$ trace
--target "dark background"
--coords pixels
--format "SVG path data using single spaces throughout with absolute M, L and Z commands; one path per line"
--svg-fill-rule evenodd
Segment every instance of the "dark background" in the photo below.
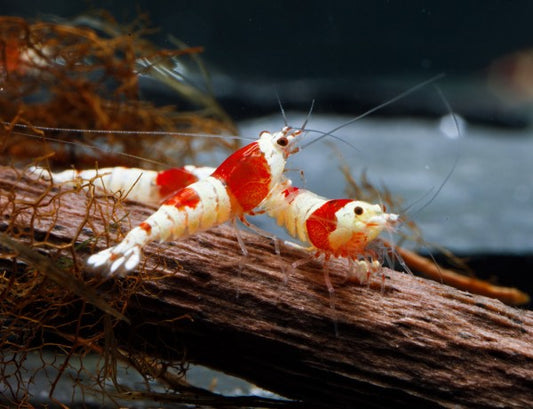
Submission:
M 441 2 L 385 0 L 360 2 L 354 1 L 305 2 L 287 1 L 216 1 L 212 0 L 180 1 L 88 1 L 68 2 L 55 0 L 39 1 L 4 1 L 0 2 L 1 14 L 18 15 L 35 18 L 41 15 L 54 15 L 68 17 L 96 8 L 106 8 L 119 20 L 129 21 L 136 17 L 139 11 L 148 13 L 154 26 L 161 29 L 160 38 L 162 42 L 169 33 L 192 45 L 202 45 L 206 47 L 205 57 L 223 72 L 249 78 L 272 79 L 374 76 L 421 75 L 425 76 L 444 71 L 454 75 L 474 75 L 484 70 L 494 58 L 509 52 L 531 46 L 533 3 L 528 1 Z
M 103 8 L 110 11 L 119 21 L 130 22 L 141 12 L 147 12 L 153 25 L 161 30 L 152 37 L 163 47 L 171 47 L 168 38 L 169 33 L 192 46 L 205 46 L 203 57 L 207 62 L 213 77 L 215 92 L 233 116 L 244 117 L 277 110 L 276 92 L 290 108 L 307 109 L 312 98 L 318 101 L 317 111 L 353 112 L 370 107 L 412 85 L 439 73 L 446 73 L 446 78 L 441 81 L 454 108 L 471 119 L 507 125 L 525 125 L 528 116 L 503 102 L 486 89 L 487 69 L 496 58 L 531 46 L 533 40 L 532 29 L 533 3 L 528 1 L 474 1 L 458 2 L 398 1 L 272 1 L 147 1 L 143 0 L 114 2 L 92 1 L 69 2 L 61 1 L 4 1 L 0 2 L 0 13 L 35 18 L 53 15 L 67 18 L 94 9 Z M 396 105 L 383 112 L 431 113 L 432 109 L 426 100 L 416 98 Z

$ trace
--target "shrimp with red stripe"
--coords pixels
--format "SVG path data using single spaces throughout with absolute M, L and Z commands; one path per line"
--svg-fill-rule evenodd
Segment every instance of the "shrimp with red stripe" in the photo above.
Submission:
M 332 257 L 338 257 L 348 259 L 358 275 L 367 279 L 371 272 L 381 269 L 381 263 L 375 258 L 376 252 L 369 246 L 384 229 L 391 230 L 398 220 L 398 215 L 386 213 L 384 207 L 363 201 L 348 199 L 327 199 L 305 189 L 294 187 L 289 179 L 282 177 L 280 181 L 260 205 L 259 208 L 275 219 L 293 237 L 310 245 L 306 250 L 313 252 L 316 257 L 324 257 L 326 261 Z M 77 171 L 72 170 L 50 175 L 56 183 L 71 182 L 75 177 L 84 180 L 95 178 L 93 182 L 102 192 L 111 193 L 119 191 L 128 193 L 127 199 L 153 205 L 168 196 L 168 192 L 179 190 L 215 172 L 215 168 L 188 166 L 181 168 L 174 168 L 159 172 L 134 168 L 117 167 L 94 170 Z M 326 283 L 331 291 L 332 289 L 329 279 L 326 273 Z
M 383 230 L 392 230 L 399 219 L 398 215 L 386 212 L 383 206 L 353 199 L 327 199 L 307 190 L 291 186 L 291 180 L 286 180 L 269 197 L 264 206 L 267 213 L 276 220 L 279 225 L 283 226 L 292 237 L 298 238 L 301 242 L 309 244 L 308 251 L 313 252 L 315 257 L 323 257 L 326 262 L 331 258 L 343 258 L 349 261 L 352 268 L 362 280 L 367 279 L 371 273 L 377 271 L 381 268 L 381 263 L 376 259 L 377 253 L 371 246 Z M 324 271 L 326 283 L 330 292 L 333 290 L 326 267 Z M 294 265 L 300 265 L 308 260 L 303 260 Z
M 231 155 L 209 176 L 191 184 L 167 198 L 157 211 L 138 226 L 132 229 L 118 245 L 104 250 L 89 257 L 88 264 L 95 268 L 109 266 L 109 275 L 125 273 L 134 269 L 140 263 L 142 248 L 148 243 L 155 240 L 164 241 L 184 238 L 195 233 L 237 218 L 244 219 L 245 215 L 253 213 L 268 197 L 272 190 L 284 180 L 283 174 L 288 156 L 299 149 L 295 146 L 295 139 L 302 131 L 284 127 L 281 131 L 273 133 L 263 131 L 258 140 L 238 150 Z

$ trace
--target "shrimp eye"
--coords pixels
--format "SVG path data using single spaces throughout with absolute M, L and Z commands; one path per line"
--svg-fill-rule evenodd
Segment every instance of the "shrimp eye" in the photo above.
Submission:
M 364 211 L 362 207 L 358 206 L 354 208 L 354 213 L 357 215 L 362 215 Z
M 288 145 L 289 141 L 288 141 L 287 137 L 281 137 L 277 140 L 277 144 L 283 147 Z

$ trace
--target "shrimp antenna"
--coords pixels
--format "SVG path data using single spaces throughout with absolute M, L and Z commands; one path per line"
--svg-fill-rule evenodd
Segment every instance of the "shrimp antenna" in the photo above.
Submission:
M 309 129 L 305 129 L 307 124 L 311 117 L 315 103 L 315 99 L 313 99 L 309 110 L 305 120 L 303 124 L 299 129 L 302 131 L 306 130 L 310 132 L 314 132 L 323 135 L 322 137 L 326 136 L 328 135 L 337 140 L 349 146 L 353 149 L 358 152 L 360 152 L 360 150 L 354 145 L 347 141 L 335 135 L 330 135 L 328 134 L 330 133 L 317 130 Z M 310 145 L 310 144 L 316 142 L 314 141 L 300 148 L 302 149 Z
M 322 136 L 308 143 L 299 149 L 303 149 L 316 142 L 326 136 L 329 136 L 334 139 L 347 145 L 353 149 L 358 152 L 362 151 L 359 149 L 354 145 L 346 140 L 331 133 L 313 129 L 306 129 L 306 131 L 320 134 Z M 303 131 L 303 128 L 299 128 L 302 129 Z
M 38 135 L 17 131 L 13 132 L 13 133 L 41 140 L 80 147 L 102 152 L 108 154 L 116 154 L 126 158 L 145 161 L 145 162 L 160 166 L 169 166 L 169 164 L 161 161 L 154 160 L 125 152 L 117 152 L 97 145 L 93 145 L 77 141 L 66 140 L 58 138 L 47 136 Z M 33 127 L 36 129 L 41 129 L 43 128 Z
M 455 159 L 453 165 L 443 181 L 427 202 L 421 207 L 416 211 L 416 214 L 420 212 L 428 206 L 437 196 L 441 191 L 452 175 L 455 170 L 459 160 L 459 152 L 455 155 Z M 441 89 L 434 83 L 434 88 L 446 107 L 453 120 L 457 130 L 458 137 L 462 136 L 460 125 L 458 120 L 448 101 L 444 95 Z
M 286 115 L 286 113 L 280 98 L 279 94 L 276 92 L 277 101 L 281 112 L 285 127 L 289 126 L 288 125 L 288 119 Z
M 146 135 L 169 136 L 179 136 L 213 138 L 219 138 L 243 140 L 255 140 L 254 138 L 250 138 L 232 135 L 219 135 L 199 133 L 192 133 L 176 131 L 152 131 L 130 130 L 114 130 L 92 129 L 65 128 L 59 127 L 53 127 L 33 125 L 29 125 L 17 123 L 13 124 L 1 121 L 0 124 L 7 126 L 12 126 L 13 128 L 34 129 L 45 131 L 55 131 L 77 133 L 104 134 L 109 134 L 124 135 L 131 134 Z M 47 135 L 45 138 L 49 138 Z
M 401 99 L 423 87 L 444 77 L 446 73 L 441 73 L 410 88 L 394 97 L 384 102 L 346 122 L 323 134 L 319 137 L 308 143 L 302 147 L 302 149 L 318 141 L 327 136 L 333 136 L 332 134 L 337 131 L 367 116 Z
M 311 105 L 304 122 L 300 129 L 302 131 L 304 131 L 307 124 L 311 117 L 314 107 L 315 103 L 315 99 L 313 99 L 311 103 Z

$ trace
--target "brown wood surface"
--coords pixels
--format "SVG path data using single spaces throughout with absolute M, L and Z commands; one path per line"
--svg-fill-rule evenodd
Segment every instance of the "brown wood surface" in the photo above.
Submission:
M 133 274 L 145 276 L 144 284 L 129 300 L 124 313 L 131 323 L 122 323 L 116 330 L 117 340 L 139 345 L 157 345 L 152 354 L 179 359 L 183 353 L 188 361 L 205 365 L 243 378 L 292 399 L 304 400 L 307 407 L 523 407 L 533 407 L 533 312 L 506 306 L 498 300 L 469 294 L 432 281 L 386 269 L 366 286 L 345 281 L 342 262 L 331 263 L 335 308 L 331 307 L 320 264 L 313 262 L 287 274 L 281 270 L 305 256 L 304 252 L 282 246 L 281 257 L 276 255 L 271 241 L 253 234 L 242 233 L 250 255 L 243 259 L 232 228 L 223 225 L 183 241 L 147 246 L 144 267 Z M 102 235 L 96 245 L 96 250 L 107 246 L 102 219 L 121 219 L 125 228 L 142 220 L 153 210 L 136 204 L 111 207 L 109 198 L 92 200 L 85 192 L 62 194 L 59 200 L 50 200 L 58 191 L 47 192 L 49 183 L 18 176 L 12 169 L 2 168 L 0 172 L 1 231 L 13 232 L 13 227 L 26 228 L 34 238 L 60 244 L 70 242 L 74 236 L 79 242 Z M 90 217 L 85 217 L 87 205 L 91 206 Z M 80 262 L 90 252 L 80 252 Z M 99 295 L 108 296 L 101 287 Z

